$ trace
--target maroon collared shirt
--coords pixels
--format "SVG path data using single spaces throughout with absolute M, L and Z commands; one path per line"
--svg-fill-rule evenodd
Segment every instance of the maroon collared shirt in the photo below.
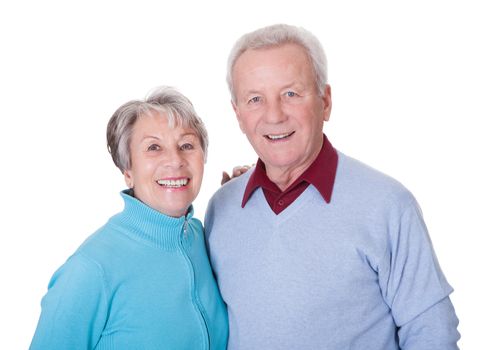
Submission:
M 281 212 L 296 200 L 308 186 L 312 184 L 316 188 L 327 203 L 330 203 L 334 183 L 338 160 L 338 154 L 324 134 L 323 141 L 323 145 L 318 155 L 311 165 L 305 170 L 303 174 L 292 183 L 285 191 L 281 191 L 278 186 L 269 179 L 266 173 L 265 165 L 259 158 L 254 171 L 250 177 L 245 190 L 242 203 L 242 208 L 244 208 L 249 199 L 252 194 L 258 187 L 262 188 L 264 195 L 271 209 L 277 214 Z

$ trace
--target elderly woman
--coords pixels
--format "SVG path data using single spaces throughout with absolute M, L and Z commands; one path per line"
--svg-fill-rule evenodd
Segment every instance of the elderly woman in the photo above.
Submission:
M 228 332 L 225 306 L 221 298 L 207 258 L 201 222 L 193 217 L 192 203 L 200 190 L 208 142 L 205 128 L 188 99 L 173 88 L 156 89 L 145 101 L 131 101 L 121 106 L 109 120 L 107 132 L 108 148 L 115 164 L 122 172 L 129 189 L 120 193 L 126 205 L 124 210 L 109 219 L 105 225 L 87 239 L 53 276 L 47 293 L 42 300 L 42 311 L 31 349 L 206 349 L 225 349 Z

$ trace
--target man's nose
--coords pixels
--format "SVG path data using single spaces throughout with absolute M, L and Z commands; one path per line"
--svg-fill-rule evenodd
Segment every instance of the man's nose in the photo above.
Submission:
M 284 122 L 287 118 L 287 116 L 284 111 L 280 99 L 275 99 L 268 102 L 264 120 L 268 123 L 275 124 Z

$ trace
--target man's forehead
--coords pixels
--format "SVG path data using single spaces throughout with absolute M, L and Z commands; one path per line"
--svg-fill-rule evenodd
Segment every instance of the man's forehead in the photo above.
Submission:
M 288 85 L 294 83 L 299 80 L 303 81 L 311 78 L 312 67 L 311 62 L 307 55 L 303 55 L 299 53 L 297 48 L 281 51 L 274 52 L 275 48 L 270 50 L 266 49 L 251 49 L 250 52 L 246 52 L 237 60 L 233 70 L 233 80 L 236 85 L 241 81 L 244 83 L 257 83 L 261 84 L 264 80 L 267 84 L 277 82 Z

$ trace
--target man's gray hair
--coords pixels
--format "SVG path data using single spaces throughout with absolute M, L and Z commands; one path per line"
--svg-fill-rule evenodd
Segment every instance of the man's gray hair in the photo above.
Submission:
M 275 47 L 290 43 L 297 44 L 304 48 L 311 62 L 316 77 L 317 87 L 322 97 L 327 80 L 327 59 L 321 44 L 317 38 L 310 32 L 303 28 L 284 24 L 277 24 L 262 28 L 246 34 L 239 38 L 231 50 L 228 60 L 227 73 L 227 82 L 231 95 L 232 101 L 236 101 L 232 75 L 234 66 L 238 58 L 246 51 L 250 49 L 259 49 Z
M 131 162 L 130 143 L 134 125 L 138 118 L 153 113 L 161 113 L 166 114 L 170 128 L 179 126 L 193 129 L 200 140 L 205 159 L 207 158 L 208 137 L 206 129 L 202 121 L 198 116 L 190 100 L 172 87 L 164 86 L 155 89 L 143 100 L 133 100 L 124 104 L 117 109 L 108 122 L 107 131 L 107 146 L 110 153 L 115 164 L 120 170 L 123 173 L 131 168 Z

